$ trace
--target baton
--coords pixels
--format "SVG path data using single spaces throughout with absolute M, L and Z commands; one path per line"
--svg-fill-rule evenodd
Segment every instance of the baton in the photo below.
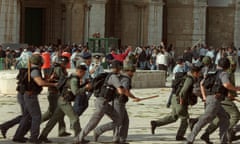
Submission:
M 140 101 L 145 100 L 151 99 L 159 97 L 160 96 L 156 95 L 154 96 L 150 96 L 145 98 L 141 98 Z

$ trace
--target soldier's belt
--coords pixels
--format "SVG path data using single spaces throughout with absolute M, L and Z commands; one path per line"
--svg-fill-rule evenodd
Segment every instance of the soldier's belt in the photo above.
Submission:
M 25 92 L 28 96 L 37 95 L 37 93 L 33 91 L 25 91 Z

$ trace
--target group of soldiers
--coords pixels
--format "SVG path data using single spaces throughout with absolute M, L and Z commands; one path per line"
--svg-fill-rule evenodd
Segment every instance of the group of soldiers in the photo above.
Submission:
M 236 125 L 240 117 L 240 113 L 234 101 L 236 99 L 237 93 L 240 89 L 240 87 L 235 86 L 235 80 L 234 73 L 236 69 L 236 62 L 230 57 L 224 57 L 220 58 L 216 67 L 212 62 L 212 58 L 205 56 L 202 60 L 203 66 L 198 65 L 192 66 L 186 77 L 182 87 L 178 93 L 173 90 L 171 99 L 172 111 L 169 115 L 164 117 L 157 120 L 153 120 L 150 122 L 151 126 L 152 134 L 154 134 L 157 127 L 165 125 L 171 123 L 175 122 L 179 118 L 181 119 L 180 124 L 176 136 L 176 141 L 186 141 L 186 144 L 193 144 L 196 136 L 205 125 L 209 124 L 207 128 L 201 137 L 201 141 L 202 140 L 208 144 L 214 144 L 210 139 L 210 134 L 213 133 L 219 126 L 220 134 L 219 132 L 221 144 L 229 144 L 233 141 L 238 139 L 240 137 L 235 135 L 239 128 L 240 127 Z M 205 112 L 198 118 L 189 118 L 188 108 L 189 104 L 189 96 L 197 96 L 201 97 L 201 98 L 205 105 Z M 174 70 L 175 76 L 179 73 L 186 72 L 186 67 L 184 63 L 183 59 L 178 59 Z M 216 74 L 214 85 L 210 87 L 206 87 L 207 79 L 211 70 L 215 68 Z M 191 133 L 186 137 L 184 137 L 188 126 L 189 125 L 191 129 Z
M 84 59 L 84 63 L 77 65 L 75 73 L 69 75 L 66 69 L 67 63 L 69 63 L 69 58 L 62 56 L 59 57 L 52 70 L 42 76 L 41 69 L 43 62 L 41 55 L 37 54 L 33 54 L 30 59 L 27 74 L 28 83 L 24 86 L 21 82 L 21 78 L 25 78 L 26 71 L 21 73 L 21 69 L 18 78 L 17 97 L 22 111 L 21 115 L 0 125 L 1 133 L 5 138 L 8 129 L 19 123 L 19 125 L 13 138 L 13 141 L 22 143 L 29 142 L 38 144 L 43 142 L 46 143 L 51 143 L 47 136 L 58 122 L 59 128 L 58 134 L 60 137 L 72 135 L 66 131 L 64 119 L 65 114 L 70 119 L 71 127 L 74 131 L 75 143 L 80 144 L 89 142 L 85 137 L 93 130 L 94 141 L 98 141 L 98 138 L 106 131 L 113 131 L 113 143 L 127 143 L 129 120 L 126 104 L 129 98 L 137 102 L 143 100 L 131 94 L 131 80 L 136 70 L 134 64 L 129 61 L 120 62 L 116 60 L 111 62 L 110 67 L 111 71 L 105 80 L 105 83 L 112 88 L 114 98 L 110 100 L 105 96 L 107 92 L 99 94 L 94 93 L 96 98 L 95 103 L 96 108 L 89 121 L 82 130 L 79 119 L 88 106 L 88 101 L 93 92 L 93 86 L 91 82 L 95 78 L 101 73 L 103 73 L 103 69 L 98 61 L 99 55 L 92 56 L 96 59 L 93 63 L 91 53 L 85 53 L 82 58 Z M 175 78 L 179 72 L 187 73 L 179 91 L 173 89 L 171 99 L 172 113 L 165 117 L 157 120 L 150 121 L 152 135 L 157 127 L 174 122 L 179 118 L 181 119 L 180 126 L 176 135 L 176 140 L 181 141 L 186 141 L 187 144 L 192 144 L 200 130 L 207 124 L 211 123 L 201 137 L 207 144 L 212 144 L 209 137 L 219 126 L 220 130 L 220 138 L 221 144 L 228 144 L 237 139 L 236 133 L 240 126 L 236 126 L 240 117 L 240 113 L 237 107 L 233 101 L 237 95 L 236 91 L 240 91 L 240 87 L 235 87 L 234 73 L 236 69 L 236 64 L 230 57 L 223 57 L 218 61 L 216 83 L 213 87 L 206 88 L 205 85 L 209 71 L 213 68 L 212 59 L 207 56 L 202 59 L 203 66 L 194 65 L 188 70 L 183 59 L 178 59 L 174 71 Z M 188 107 L 191 103 L 189 101 L 189 97 L 195 95 L 200 96 L 205 104 L 205 113 L 198 118 L 189 118 Z M 47 111 L 42 115 L 38 99 L 38 97 L 44 86 L 48 87 L 48 96 L 49 106 Z M 96 127 L 105 114 L 109 117 L 112 121 L 103 125 Z M 188 126 L 189 124 L 192 130 L 188 137 L 184 137 Z M 40 133 L 40 124 L 48 120 L 47 124 Z M 29 130 L 30 132 L 30 138 L 24 137 Z M 60 84 L 64 80 L 64 84 Z
M 84 129 L 81 128 L 79 118 L 81 116 L 88 106 L 88 101 L 91 95 L 93 95 L 91 79 L 92 81 L 98 74 L 103 73 L 103 69 L 97 61 L 92 62 L 92 55 L 88 53 L 83 54 L 84 63 L 77 65 L 75 73 L 69 75 L 66 69 L 66 66 L 69 61 L 68 57 L 60 56 L 51 71 L 43 77 L 41 73 L 41 68 L 43 60 L 40 54 L 33 54 L 30 59 L 27 73 L 27 84 L 21 83 L 21 78 L 25 79 L 26 71 L 21 73 L 21 68 L 17 77 L 18 81 L 17 91 L 18 91 L 17 97 L 22 111 L 21 115 L 0 125 L 1 132 L 4 138 L 6 138 L 7 131 L 16 124 L 19 124 L 12 141 L 22 143 L 28 142 L 36 144 L 43 143 L 51 143 L 47 136 L 58 122 L 59 126 L 58 136 L 61 137 L 72 135 L 67 132 L 64 120 L 65 115 L 70 119 L 71 127 L 74 131 L 75 141 L 77 144 L 90 142 L 85 139 L 89 132 L 94 129 L 94 140 L 97 141 L 100 135 L 106 131 L 113 130 L 114 134 L 113 141 L 117 143 L 126 143 L 128 132 L 129 120 L 127 111 L 125 107 L 128 97 L 137 102 L 141 100 L 140 98 L 136 97 L 130 92 L 131 86 L 131 79 L 133 76 L 136 69 L 134 65 L 130 63 L 126 63 L 124 64 L 118 61 L 112 61 L 110 67 L 111 71 L 105 81 L 108 85 L 113 87 L 113 91 L 114 99 L 112 100 L 114 104 L 111 104 L 109 99 L 108 99 L 102 95 L 95 95 L 96 99 L 95 103 L 96 109 L 88 123 L 86 125 Z M 40 104 L 39 106 L 38 95 L 42 92 L 42 87 L 48 87 L 48 97 L 49 106 L 47 110 L 44 114 L 41 114 Z M 96 128 L 99 122 L 105 114 L 113 120 L 111 122 Z M 40 124 L 48 120 L 47 124 L 40 133 Z M 25 136 L 28 131 L 30 131 L 30 138 L 26 138 Z M 95 55 L 93 59 L 99 59 L 100 55 Z M 65 80 L 64 85 L 62 82 Z

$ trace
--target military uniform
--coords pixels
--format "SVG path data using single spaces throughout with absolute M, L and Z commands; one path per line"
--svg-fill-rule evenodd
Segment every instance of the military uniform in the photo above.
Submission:
M 188 136 L 187 139 L 187 143 L 193 143 L 194 140 L 197 135 L 201 129 L 203 127 L 210 122 L 217 116 L 219 119 L 220 135 L 221 143 L 225 144 L 228 140 L 227 137 L 227 133 L 229 125 L 229 116 L 226 112 L 221 105 L 221 98 L 217 98 L 216 96 L 208 93 L 206 99 L 206 104 L 205 113 L 200 117 L 198 121 L 195 125 L 192 131 Z M 223 71 L 219 75 L 219 77 L 222 83 L 226 83 L 229 82 L 229 77 L 228 73 Z
M 47 111 L 43 114 L 42 118 L 42 122 L 44 122 L 50 119 L 52 116 L 57 107 L 58 100 L 59 96 L 59 92 L 58 92 L 57 88 L 53 87 L 49 87 L 48 90 L 48 98 L 49 106 Z M 67 77 L 67 73 L 66 69 L 60 66 L 60 63 L 59 65 L 55 66 L 53 70 L 53 79 L 54 81 L 58 81 L 60 79 Z M 58 122 L 59 124 L 59 136 L 63 136 L 67 134 L 65 131 L 66 131 L 66 128 L 64 120 L 64 115 L 61 119 L 60 117 Z
M 79 94 L 81 95 L 76 95 L 73 106 L 74 111 L 79 117 L 88 107 L 88 103 L 89 103 L 88 101 L 90 97 L 92 94 L 93 93 L 87 91 L 84 93 Z M 80 64 L 81 65 L 85 65 L 87 68 L 86 72 L 84 76 L 81 80 L 81 82 L 82 84 L 88 82 L 86 81 L 91 81 L 91 75 L 90 77 L 89 67 L 86 62 L 86 61 L 90 61 L 92 56 L 91 55 L 91 54 L 87 52 L 81 57 L 83 58 L 85 62 Z
M 230 120 L 229 131 L 231 132 L 234 126 L 236 125 L 240 118 L 240 113 L 236 105 L 231 98 L 227 97 L 224 101 L 221 102 L 221 104 L 224 109 L 230 116 Z M 209 135 L 215 131 L 218 128 L 219 120 L 218 118 L 215 118 L 211 124 L 206 128 L 205 132 L 202 136 L 201 138 L 205 140 L 209 140 Z M 228 71 L 229 75 L 229 79 L 232 85 L 233 84 L 235 87 L 235 76 L 234 74 L 235 70 L 232 70 L 231 67 Z M 229 91 L 229 93 L 231 96 L 232 97 L 236 97 L 237 95 L 236 91 Z M 229 139 L 231 142 L 231 138 L 232 134 L 230 132 L 229 137 L 230 135 Z M 232 62 L 231 62 L 231 64 L 236 64 Z
M 187 121 L 189 117 L 188 109 L 188 105 L 186 103 L 187 96 L 192 94 L 193 86 L 194 82 L 196 81 L 191 74 L 188 74 L 188 75 L 181 90 L 180 91 L 178 96 L 176 96 L 175 92 L 171 100 L 172 106 L 172 110 L 171 114 L 155 121 L 151 121 L 152 131 L 153 135 L 154 133 L 155 128 L 161 126 L 175 122 L 180 118 L 181 119 L 180 126 L 177 132 L 176 139 L 177 140 L 184 140 L 184 136 L 188 126 L 188 121 Z M 183 104 L 180 104 L 179 99 L 181 96 L 184 100 L 183 99 Z M 193 78 L 190 78 L 191 77 Z
M 116 127 L 114 132 L 117 133 L 114 135 L 119 135 L 119 140 L 115 140 L 118 141 L 121 143 L 124 143 L 126 140 L 128 135 L 129 123 L 129 118 L 128 113 L 126 109 L 126 104 L 128 100 L 128 97 L 124 95 L 121 96 L 119 96 L 114 99 L 114 105 L 113 103 L 114 109 L 118 112 L 120 119 L 120 125 L 117 127 Z M 125 89 L 130 90 L 131 88 L 131 78 L 128 76 L 124 74 L 120 76 L 120 80 L 122 85 Z
M 81 129 L 79 120 L 78 116 L 74 111 L 70 101 L 68 101 L 61 95 L 58 99 L 58 105 L 53 115 L 46 125 L 41 134 L 40 139 L 44 141 L 47 140 L 47 136 L 58 121 L 58 119 L 64 117 L 62 116 L 66 115 L 69 117 L 71 125 L 72 126 L 74 130 L 75 136 L 78 135 Z M 85 87 L 80 87 L 79 77 L 73 76 L 67 82 L 68 87 L 75 96 L 85 92 Z
M 100 97 L 100 96 L 96 98 L 95 105 L 96 109 L 93 114 L 89 121 L 83 130 L 82 130 L 77 139 L 78 142 L 82 142 L 86 141 L 84 139 L 88 134 L 89 132 L 95 128 L 104 115 L 105 114 L 112 119 L 112 122 L 102 125 L 95 129 L 94 134 L 94 136 L 95 142 L 99 136 L 100 135 L 105 132 L 113 129 L 117 126 L 119 125 L 119 116 L 115 109 L 114 109 L 112 105 L 109 104 L 109 100 L 108 102 L 104 97 Z M 120 84 L 119 78 L 117 74 L 112 74 L 109 78 L 107 82 L 109 85 L 113 85 L 116 88 L 120 88 L 121 86 L 121 82 Z M 118 135 L 114 135 L 114 140 L 119 140 Z

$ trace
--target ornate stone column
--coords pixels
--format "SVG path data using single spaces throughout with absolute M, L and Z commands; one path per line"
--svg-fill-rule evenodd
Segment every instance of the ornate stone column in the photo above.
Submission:
M 198 43 L 198 42 L 203 43 L 207 42 L 206 41 L 206 20 L 207 12 L 206 14 L 207 4 L 207 0 L 194 0 L 193 17 L 193 29 L 192 44 L 194 45 Z
M 163 7 L 164 5 L 163 0 L 150 0 L 149 3 L 149 12 L 148 29 L 148 39 L 147 44 L 150 45 L 159 45 L 162 40 L 162 36 L 163 20 Z
M 18 43 L 19 41 L 19 31 L 20 21 L 19 17 L 20 11 L 19 5 L 20 7 L 20 1 L 18 0 L 0 0 L 0 42 L 3 43 Z
M 235 19 L 234 24 L 235 22 L 234 26 L 235 24 L 234 29 L 234 44 L 238 50 L 239 47 L 240 49 L 240 0 L 236 0 L 235 16 Z
M 90 30 L 89 32 L 90 28 L 90 12 L 92 7 L 93 6 L 89 4 L 85 4 L 84 7 L 84 43 L 87 43 L 88 42 L 88 38 L 92 36 L 90 36 Z
M 73 0 L 63 0 L 63 2 L 62 0 L 63 4 L 62 6 L 64 10 L 62 11 L 64 12 L 63 15 L 65 15 L 63 19 L 63 32 L 62 34 L 64 35 L 63 39 L 64 43 L 69 44 L 71 44 L 72 27 L 72 12 L 73 4 Z
M 144 20 L 144 16 L 147 5 L 145 2 L 137 1 L 138 2 L 134 2 L 136 3 L 134 4 L 137 9 L 137 18 L 138 16 L 137 21 L 138 19 L 137 28 L 137 43 L 139 46 L 142 45 L 140 46 L 144 45 L 144 30 L 145 26 L 144 23 L 145 25 Z
M 87 19 L 87 22 L 85 24 L 85 29 L 87 26 L 87 29 L 85 33 L 85 43 L 87 39 L 87 38 L 92 36 L 94 33 L 99 32 L 102 38 L 103 37 L 105 36 L 105 13 L 106 11 L 105 6 L 108 0 L 86 0 L 86 4 L 85 8 L 87 13 L 86 14 L 85 19 Z

